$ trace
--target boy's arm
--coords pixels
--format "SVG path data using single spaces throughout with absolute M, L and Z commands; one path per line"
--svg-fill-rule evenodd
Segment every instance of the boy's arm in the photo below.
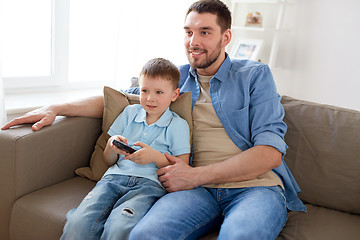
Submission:
M 135 152 L 125 157 L 125 159 L 127 159 L 137 163 L 143 165 L 150 163 L 154 163 L 157 167 L 161 168 L 166 166 L 170 164 L 170 162 L 165 156 L 165 155 L 146 144 L 141 142 L 138 142 L 133 145 L 138 146 L 142 147 L 141 148 Z M 176 156 L 183 160 L 186 164 L 189 164 L 189 158 L 190 154 L 184 154 Z
M 116 162 L 118 158 L 118 154 L 117 154 L 112 150 L 111 149 L 108 145 L 109 144 L 107 144 L 105 149 L 103 153 L 103 159 L 104 161 L 107 166 L 111 166 L 116 163 Z
M 114 139 L 119 140 L 125 143 L 127 143 L 127 141 L 125 137 L 119 135 L 115 135 L 108 140 L 107 144 L 103 153 L 103 159 L 105 163 L 107 166 L 111 166 L 115 164 L 117 161 L 119 157 L 119 155 L 123 155 L 127 156 L 130 154 L 123 151 L 118 148 L 112 143 Z
M 189 154 L 184 154 L 176 156 L 177 157 L 184 161 L 186 164 L 190 164 L 189 163 L 190 154 L 188 153 Z M 169 163 L 170 165 L 170 162 Z

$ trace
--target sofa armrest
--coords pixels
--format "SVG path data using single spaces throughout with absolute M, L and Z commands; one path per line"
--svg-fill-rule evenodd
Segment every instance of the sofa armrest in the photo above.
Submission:
M 93 151 L 96 140 L 101 132 L 101 119 L 76 117 L 72 118 L 62 117 L 57 117 L 55 122 L 52 125 L 35 132 L 31 130 L 31 125 L 23 125 L 6 130 L 0 131 L 0 190 L 1 194 L 0 203 L 0 239 L 9 239 L 9 227 L 11 210 L 15 201 L 22 196 L 28 193 L 75 176 L 74 172 L 76 168 L 89 165 L 90 157 Z
M 38 131 L 32 131 L 31 125 L 24 125 L 0 132 L 0 162 L 1 166 L 0 175 L 0 182 L 3 189 L 3 183 L 7 183 L 5 188 L 12 193 L 15 200 L 28 193 L 75 176 L 74 172 L 76 168 L 89 165 L 89 161 L 96 141 L 101 132 L 101 119 L 78 117 L 57 117 L 53 124 Z

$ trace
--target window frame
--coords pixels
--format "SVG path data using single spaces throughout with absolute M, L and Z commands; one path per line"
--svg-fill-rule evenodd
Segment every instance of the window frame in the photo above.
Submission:
M 34 95 L 44 92 L 45 93 L 49 91 L 63 91 L 89 89 L 102 89 L 105 84 L 116 88 L 124 88 L 125 84 L 122 79 L 130 78 L 137 75 L 139 70 L 137 67 L 143 64 L 143 60 L 139 63 L 139 60 L 132 54 L 127 55 L 125 60 L 123 57 L 123 43 L 119 42 L 114 51 L 116 51 L 115 70 L 114 79 L 104 79 L 100 81 L 72 81 L 69 71 L 70 62 L 70 36 L 70 9 L 71 11 L 70 0 L 51 0 L 51 67 L 50 76 L 13 77 L 3 77 L 3 86 L 5 91 L 5 95 L 11 94 L 34 93 Z M 124 67 L 124 63 L 134 66 L 128 71 Z M 143 26 L 137 26 L 136 17 L 134 17 L 133 25 L 141 29 Z M 186 62 L 175 63 L 178 65 L 185 63 Z M 116 31 L 121 31 L 121 27 Z M 137 51 L 136 47 L 134 51 Z M 137 41 L 141 40 L 135 39 Z
M 70 0 L 63 0 L 61 1 L 51 0 L 51 71 L 50 76 L 13 77 L 3 77 L 5 92 L 13 92 L 43 88 L 57 87 L 66 86 L 68 82 L 69 40 L 69 22 Z

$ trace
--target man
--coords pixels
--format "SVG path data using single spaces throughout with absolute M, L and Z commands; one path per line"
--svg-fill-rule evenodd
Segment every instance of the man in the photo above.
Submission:
M 283 120 L 284 112 L 269 68 L 265 64 L 244 60 L 231 60 L 224 50 L 231 40 L 231 14 L 225 4 L 218 0 L 201 0 L 191 5 L 185 18 L 185 48 L 190 65 L 181 66 L 180 88 L 182 92 L 193 91 L 193 119 L 194 124 L 193 141 L 193 167 L 188 166 L 174 156 L 165 155 L 173 164 L 158 170 L 159 180 L 169 193 L 160 199 L 134 228 L 129 239 L 195 239 L 205 234 L 221 223 L 219 239 L 275 239 L 287 221 L 287 209 L 297 211 L 306 211 L 305 207 L 296 195 L 300 190 L 283 160 L 287 147 L 284 141 L 286 126 Z M 10 122 L 5 128 L 21 123 L 40 121 L 33 126 L 35 131 L 45 125 L 51 124 L 56 115 L 78 115 L 77 107 L 84 109 L 81 115 L 102 117 L 103 98 L 95 98 L 88 101 L 47 107 Z M 128 90 L 138 94 L 138 88 Z M 88 107 L 95 103 L 95 107 Z

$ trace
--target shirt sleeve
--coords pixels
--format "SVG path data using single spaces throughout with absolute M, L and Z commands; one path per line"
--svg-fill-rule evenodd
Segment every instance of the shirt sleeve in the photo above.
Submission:
M 108 134 L 111 136 L 118 135 L 122 135 L 125 128 L 128 124 L 129 106 L 130 108 L 131 104 L 124 109 L 122 113 L 120 113 L 110 127 L 108 131 Z
M 185 120 L 179 117 L 177 117 L 172 121 L 168 128 L 168 139 L 170 147 L 169 150 L 170 150 L 170 154 L 176 156 L 184 154 L 190 153 L 190 132 L 188 124 Z
M 285 113 L 282 105 L 280 101 L 281 97 L 277 92 L 275 83 L 268 65 L 262 65 L 262 66 L 255 68 L 250 80 L 250 117 L 251 139 L 255 146 L 258 145 L 266 145 L 274 147 L 284 155 L 285 155 L 287 147 L 284 138 L 287 128 L 286 124 L 283 120 Z

